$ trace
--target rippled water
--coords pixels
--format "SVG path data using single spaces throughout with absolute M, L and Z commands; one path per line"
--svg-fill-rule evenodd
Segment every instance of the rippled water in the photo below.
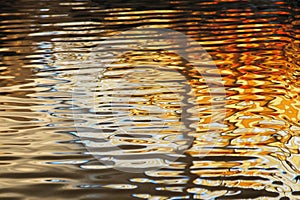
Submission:
M 90 1 L 26 0 L 8 1 L 0 1 L 1 56 L 0 67 L 0 149 L 0 199 L 196 199 L 300 199 L 300 158 L 299 154 L 300 136 L 299 66 L 300 8 L 297 0 L 266 0 L 240 1 L 236 0 L 162 1 Z M 78 78 L 86 76 L 85 69 L 91 69 L 90 56 L 103 41 L 126 30 L 141 26 L 172 29 L 187 35 L 200 43 L 213 59 L 221 74 L 227 97 L 216 101 L 226 103 L 226 120 L 210 123 L 212 116 L 211 104 L 212 98 L 205 80 L 188 62 L 177 55 L 166 51 L 135 50 L 122 55 L 118 61 L 106 61 L 111 63 L 102 75 L 93 91 L 94 96 L 93 107 L 86 105 L 86 95 L 82 94 L 82 101 L 73 101 L 72 96 Z M 140 167 L 143 155 L 154 155 L 146 165 L 170 161 L 167 166 L 158 170 L 147 170 L 143 173 L 132 173 L 113 169 L 120 160 L 127 167 Z M 192 142 L 182 155 L 176 154 L 176 149 L 183 145 L 183 137 L 192 138 Z M 200 118 L 199 122 L 186 125 L 181 113 L 185 108 L 188 112 L 187 118 Z M 211 70 L 207 75 L 215 78 L 218 72 Z M 101 68 L 101 63 L 92 63 L 92 69 Z M 85 84 L 90 85 L 91 80 L 87 80 Z M 116 46 L 123 41 L 116 41 Z M 175 156 L 177 160 L 169 159 Z

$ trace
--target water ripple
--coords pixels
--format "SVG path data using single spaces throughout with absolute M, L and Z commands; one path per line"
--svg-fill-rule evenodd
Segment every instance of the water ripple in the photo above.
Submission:
M 300 35 L 299 2 L 286 0 L 250 1 L 224 0 L 174 0 L 162 2 L 144 1 L 117 1 L 101 2 L 97 0 L 53 1 L 18 0 L 14 1 L 1 1 L 0 24 L 0 136 L 1 140 L 0 166 L 0 199 L 137 199 L 300 199 L 300 165 L 299 148 L 300 144 L 299 103 L 299 42 Z M 88 107 L 85 98 L 77 102 L 72 102 L 72 91 L 75 85 L 78 69 L 89 69 L 88 59 L 94 48 L 105 40 L 124 31 L 139 26 L 147 26 L 172 29 L 185 34 L 198 41 L 209 53 L 220 71 L 226 91 L 226 99 L 217 99 L 221 103 L 225 101 L 227 113 L 224 123 L 211 123 L 211 97 L 204 79 L 189 63 L 178 56 L 164 51 L 142 51 L 128 52 L 117 62 L 108 59 L 103 61 L 113 64 L 106 72 L 99 87 L 95 91 L 95 108 Z M 189 97 L 186 102 L 193 106 L 188 111 L 191 117 L 200 117 L 200 122 L 191 124 L 189 134 L 194 140 L 184 155 L 178 155 L 175 150 L 182 145 L 182 124 L 179 119 L 185 83 L 195 90 L 195 98 Z M 168 161 L 168 167 L 139 174 L 125 173 L 114 169 L 116 161 L 125 166 L 148 166 Z M 207 74 L 214 78 L 218 72 L 208 69 Z M 99 162 L 93 154 L 101 155 L 106 163 Z M 95 148 L 94 154 L 88 151 L 86 146 Z M 142 160 L 146 155 L 155 155 L 149 160 Z M 82 125 L 75 128 L 74 120 Z M 84 133 L 85 137 L 79 137 L 78 131 Z M 126 159 L 117 155 L 125 155 L 131 157 Z M 79 76 L 86 77 L 83 70 Z M 121 40 L 119 45 L 129 41 Z M 99 130 L 106 134 L 99 136 Z M 220 135 L 215 130 L 222 130 Z M 183 73 L 175 73 L 175 69 Z M 134 66 L 140 66 L 139 71 Z

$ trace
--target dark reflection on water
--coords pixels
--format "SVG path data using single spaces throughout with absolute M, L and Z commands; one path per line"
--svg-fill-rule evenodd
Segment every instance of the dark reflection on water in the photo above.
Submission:
M 1 141 L 0 152 L 0 199 L 7 199 L 190 199 L 300 199 L 300 167 L 299 147 L 300 143 L 299 106 L 299 3 L 295 1 L 266 0 L 240 1 L 231 0 L 199 1 L 82 1 L 40 1 L 19 0 L 15 1 L 1 1 L 0 42 L 0 137 Z M 198 109 L 194 110 L 202 118 L 195 131 L 189 134 L 195 138 L 192 146 L 183 156 L 166 168 L 141 174 L 120 172 L 100 163 L 85 149 L 86 140 L 81 140 L 74 125 L 73 112 L 87 113 L 88 123 L 79 129 L 94 138 L 98 128 L 112 129 L 114 116 L 103 116 L 101 123 L 88 114 L 94 111 L 81 107 L 82 102 L 74 102 L 77 107 L 72 105 L 72 89 L 76 80 L 74 74 L 79 67 L 84 67 L 90 52 L 99 42 L 128 29 L 143 25 L 150 25 L 157 28 L 167 28 L 179 31 L 199 41 L 212 57 L 221 73 L 227 93 L 226 106 L 226 121 L 222 124 L 215 123 L 212 128 L 223 130 L 215 141 L 208 130 L 210 97 L 204 81 L 196 72 L 189 72 L 189 84 L 196 88 Z M 156 70 L 150 67 L 156 64 L 189 69 L 189 65 L 177 56 L 165 53 L 138 51 L 132 53 L 126 61 L 132 66 L 142 64 L 165 84 L 172 84 L 183 78 L 165 70 Z M 125 134 L 108 131 L 108 136 L 126 150 L 138 150 L 142 154 L 146 150 L 165 141 L 149 128 L 140 137 L 149 139 L 134 140 Z M 120 63 L 114 63 L 119 69 L 108 71 L 105 80 L 116 89 L 118 85 L 113 85 L 114 81 L 121 80 L 120 72 L 131 73 L 131 68 Z M 166 105 L 174 101 L 163 95 L 169 92 L 152 87 L 138 92 L 147 92 Z M 137 121 L 125 121 L 121 126 L 132 127 L 141 126 Z M 141 83 L 145 77 L 136 74 L 131 81 Z M 136 117 L 144 117 L 142 109 L 132 110 Z M 130 104 L 135 108 L 139 108 L 140 103 L 138 98 Z M 169 106 L 170 119 L 177 106 Z M 106 104 L 100 97 L 95 103 L 101 105 Z M 152 127 L 145 120 L 143 126 Z M 120 109 L 119 103 L 111 106 Z M 150 147 L 149 141 L 154 141 Z

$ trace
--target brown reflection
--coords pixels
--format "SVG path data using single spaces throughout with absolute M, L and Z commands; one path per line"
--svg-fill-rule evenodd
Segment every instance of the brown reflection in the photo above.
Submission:
M 146 1 L 79 1 L 39 1 L 21 0 L 16 2 L 12 1 L 1 1 L 0 26 L 1 33 L 0 90 L 0 132 L 1 146 L 0 163 L 1 167 L 0 178 L 1 191 L 0 198 L 39 199 L 43 198 L 56 199 L 76 198 L 85 199 L 130 199 L 134 197 L 148 199 L 210 199 L 217 198 L 254 199 L 297 199 L 300 193 L 299 182 L 299 147 L 300 143 L 299 110 L 299 8 L 298 1 L 237 1 L 233 0 L 152 2 Z M 85 140 L 79 140 L 73 121 L 73 111 L 87 115 L 94 127 L 89 124 L 80 128 L 90 137 L 97 137 L 99 128 L 105 127 L 113 142 L 122 145 L 124 151 L 139 154 L 153 151 L 164 152 L 173 150 L 167 145 L 163 148 L 155 148 L 155 144 L 171 138 L 161 138 L 152 128 L 141 131 L 135 130 L 140 138 L 131 138 L 124 134 L 116 134 L 112 122 L 114 116 L 103 115 L 101 120 L 93 118 L 92 110 L 81 108 L 81 102 L 74 108 L 70 99 L 76 70 L 85 63 L 91 50 L 101 41 L 120 32 L 141 25 L 147 25 L 159 28 L 171 28 L 186 34 L 200 42 L 210 54 L 220 70 L 227 92 L 226 107 L 227 111 L 225 123 L 209 124 L 211 115 L 209 91 L 201 76 L 192 70 L 186 70 L 190 85 L 196 89 L 198 108 L 191 111 L 201 116 L 201 123 L 194 125 L 196 131 L 189 134 L 196 139 L 191 148 L 178 160 L 170 163 L 170 167 L 156 171 L 150 171 L 144 174 L 126 174 L 100 164 L 83 148 Z M 139 73 L 123 66 L 124 62 L 150 64 L 154 62 L 182 70 L 192 68 L 175 55 L 166 53 L 154 54 L 143 51 L 138 51 L 121 62 L 119 71 L 110 70 L 106 80 L 110 87 L 122 72 L 132 72 L 130 79 L 132 85 L 140 82 L 144 75 L 149 78 L 149 74 Z M 139 88 L 137 96 L 145 98 L 148 104 L 157 104 L 170 110 L 163 116 L 170 121 L 177 117 L 176 110 L 179 106 L 170 104 L 173 100 L 162 88 Z M 149 117 L 152 111 L 146 110 L 139 103 L 137 108 L 130 109 L 129 117 Z M 148 121 L 125 121 L 120 125 L 129 128 L 150 126 Z M 175 75 L 164 71 L 152 76 L 171 83 Z M 163 130 L 160 135 L 178 133 L 178 130 Z M 149 90 L 158 92 L 154 95 L 144 95 Z M 216 135 L 213 130 L 222 130 L 222 134 Z M 104 104 L 105 100 L 98 98 L 99 104 Z M 116 113 L 121 110 L 121 106 L 115 108 Z

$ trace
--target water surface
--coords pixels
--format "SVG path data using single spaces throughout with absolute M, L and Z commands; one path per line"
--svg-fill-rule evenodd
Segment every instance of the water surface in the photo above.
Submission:
M 0 69 L 0 166 L 0 199 L 9 199 L 174 199 L 300 199 L 300 165 L 299 148 L 300 142 L 299 105 L 299 2 L 290 0 L 244 1 L 231 0 L 167 1 L 101 1 L 95 0 L 61 1 L 1 0 L 0 24 L 1 52 Z M 102 41 L 121 32 L 139 26 L 173 29 L 187 35 L 200 43 L 213 59 L 221 74 L 226 91 L 226 119 L 209 127 L 211 116 L 211 96 L 203 77 L 186 61 L 177 55 L 163 51 L 146 51 L 140 50 L 129 52 L 106 71 L 96 91 L 95 108 L 88 108 L 81 101 L 72 101 L 72 92 L 77 78 L 86 74 L 77 74 L 78 70 L 88 67 L 89 56 Z M 181 105 L 189 105 L 189 117 L 200 117 L 200 122 L 192 125 L 187 134 L 194 140 L 185 153 L 166 167 L 156 171 L 149 170 L 144 173 L 129 173 L 113 169 L 114 162 L 119 161 L 117 155 L 144 155 L 150 152 L 172 157 L 182 134 L 180 115 Z M 85 147 L 97 143 L 106 147 L 98 149 L 98 154 L 113 158 L 111 164 L 103 165 Z M 73 113 L 85 114 L 81 127 L 75 127 Z M 196 96 L 184 96 L 186 86 L 192 88 Z M 107 138 L 99 138 L 98 132 L 104 130 Z M 78 131 L 86 133 L 86 138 L 79 137 Z M 210 71 L 210 77 L 216 76 L 217 71 Z M 222 130 L 218 135 L 212 130 Z M 151 161 L 161 162 L 160 157 Z M 134 161 L 130 160 L 126 163 L 134 165 Z M 112 144 L 121 148 L 116 150 Z

